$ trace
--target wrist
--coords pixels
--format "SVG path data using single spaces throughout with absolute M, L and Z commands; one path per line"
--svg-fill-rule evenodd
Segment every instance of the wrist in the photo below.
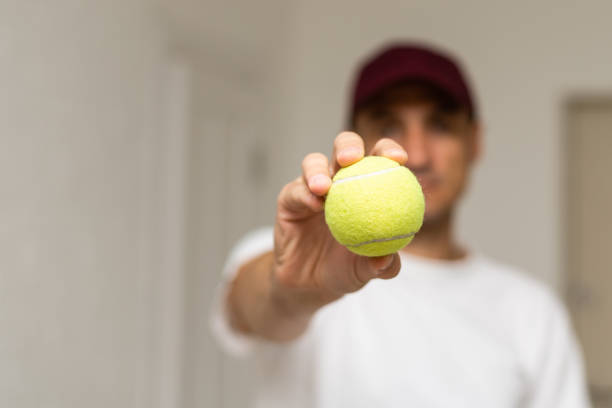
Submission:
M 341 295 L 331 293 L 323 289 L 315 288 L 304 288 L 289 286 L 285 284 L 277 278 L 276 270 L 277 267 L 273 261 L 269 273 L 269 299 L 279 313 L 288 318 L 295 319 L 304 319 L 309 320 L 316 311 L 327 304 L 339 299 Z

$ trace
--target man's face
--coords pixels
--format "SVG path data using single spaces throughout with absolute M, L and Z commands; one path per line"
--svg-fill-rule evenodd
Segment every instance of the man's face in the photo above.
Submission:
M 408 157 L 406 165 L 417 177 L 423 189 L 426 201 L 425 223 L 431 222 L 449 214 L 466 186 L 470 169 L 480 150 L 480 141 L 478 128 L 464 109 L 446 109 L 429 87 L 415 84 L 392 87 L 373 102 L 358 111 L 355 117 L 355 131 L 363 137 L 367 152 L 382 138 L 388 138 L 394 140 L 406 150 Z

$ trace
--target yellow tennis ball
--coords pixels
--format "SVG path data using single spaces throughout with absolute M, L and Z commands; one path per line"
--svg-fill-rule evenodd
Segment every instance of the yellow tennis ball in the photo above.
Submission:
M 396 252 L 409 243 L 422 226 L 425 207 L 425 201 L 421 187 L 413 173 L 405 167 L 390 159 L 378 156 L 368 156 L 353 165 L 343 168 L 334 176 L 332 184 L 325 201 L 325 220 L 332 234 L 337 241 L 356 254 L 367 256 L 381 256 Z

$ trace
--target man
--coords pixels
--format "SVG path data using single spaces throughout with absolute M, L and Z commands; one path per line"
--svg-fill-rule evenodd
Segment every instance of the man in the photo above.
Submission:
M 495 262 L 457 242 L 453 234 L 454 210 L 482 149 L 478 113 L 469 85 L 455 60 L 440 51 L 404 43 L 383 50 L 365 62 L 356 78 L 349 115 L 352 132 L 342 132 L 336 137 L 331 159 L 319 153 L 307 154 L 302 163 L 302 175 L 285 186 L 279 194 L 275 227 L 251 233 L 234 249 L 224 271 L 225 281 L 219 289 L 212 318 L 213 329 L 224 348 L 237 354 L 253 354 L 259 361 L 257 407 L 548 407 L 588 407 L 580 355 L 563 307 L 547 289 L 514 269 Z M 324 198 L 336 171 L 361 159 L 365 154 L 387 156 L 414 171 L 427 199 L 424 224 L 410 245 L 395 254 L 374 259 L 353 254 L 334 240 L 323 219 Z

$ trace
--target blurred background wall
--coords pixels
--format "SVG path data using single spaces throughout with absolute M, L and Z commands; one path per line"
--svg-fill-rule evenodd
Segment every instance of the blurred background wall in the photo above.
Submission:
M 333 136 L 342 129 L 347 86 L 354 63 L 385 41 L 405 38 L 425 41 L 448 49 L 462 58 L 476 87 L 485 124 L 485 152 L 459 216 L 460 234 L 472 247 L 522 268 L 562 292 L 565 266 L 563 105 L 570 95 L 612 93 L 612 30 L 610 2 L 515 2 L 503 4 L 483 1 L 281 1 L 159 0 L 21 2 L 4 0 L 0 2 L 0 226 L 0 406 L 228 407 L 245 406 L 250 392 L 249 362 L 233 361 L 219 354 L 207 329 L 208 306 L 226 254 L 236 239 L 251 228 L 273 222 L 275 198 L 282 185 L 299 173 L 301 157 L 312 150 L 330 153 Z
M 0 407 L 149 406 L 152 340 L 153 277 L 150 273 L 152 236 L 150 231 L 156 167 L 153 163 L 159 132 L 159 81 L 165 48 L 164 32 L 154 17 L 150 5 L 139 1 L 87 1 L 27 2 L 2 0 L 0 8 L 0 248 Z

